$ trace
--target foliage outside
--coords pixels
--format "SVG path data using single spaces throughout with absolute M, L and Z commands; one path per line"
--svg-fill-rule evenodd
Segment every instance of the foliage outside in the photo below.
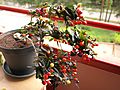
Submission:
M 35 8 L 40 6 L 40 1 L 41 3 L 43 2 L 47 2 L 45 1 L 52 3 L 52 4 L 57 3 L 63 3 L 67 6 L 73 6 L 71 5 L 76 4 L 80 2 L 82 3 L 83 9 L 86 9 L 87 12 L 87 9 L 85 8 L 90 8 L 92 9 L 91 12 L 94 12 L 99 13 L 97 12 L 101 13 L 98 15 L 100 16 L 95 19 L 100 20 L 107 22 L 120 23 L 120 22 L 119 20 L 115 21 L 116 20 L 111 19 L 111 15 L 113 18 L 113 16 L 119 18 L 120 14 L 120 8 L 119 10 L 120 6 L 120 0 L 78 0 L 80 1 L 76 0 L 2 0 L 0 3 L 4 3 L 7 2 L 5 3 L 9 2 L 7 3 L 11 2 L 18 5 L 26 6 L 26 8 Z M 89 9 L 88 12 L 90 12 Z M 70 2 L 72 3 L 69 3 Z
M 115 33 L 114 38 L 115 36 L 114 41 L 116 44 L 120 44 L 120 33 Z
M 83 26 L 82 24 L 82 29 L 87 31 L 87 32 L 91 37 L 96 38 L 97 41 L 100 42 L 109 42 L 113 43 L 115 38 L 116 37 L 114 37 L 116 32 L 112 31 L 109 31 L 104 29 L 91 27 L 89 26 Z

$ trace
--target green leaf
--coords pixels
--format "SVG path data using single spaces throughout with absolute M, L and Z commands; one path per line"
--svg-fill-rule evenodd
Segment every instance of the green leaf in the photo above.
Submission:
M 54 38 L 50 38 L 49 41 L 55 40 L 54 39 Z

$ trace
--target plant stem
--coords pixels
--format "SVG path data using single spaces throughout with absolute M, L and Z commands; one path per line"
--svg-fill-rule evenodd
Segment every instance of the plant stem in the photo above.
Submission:
M 53 90 L 57 90 L 56 89 L 57 85 L 56 87 L 56 82 L 54 82 L 53 86 Z

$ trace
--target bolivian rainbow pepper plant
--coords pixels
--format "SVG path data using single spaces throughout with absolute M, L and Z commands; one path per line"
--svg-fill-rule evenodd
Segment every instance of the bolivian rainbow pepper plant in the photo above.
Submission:
M 31 20 L 29 24 L 24 26 L 22 29 L 19 29 L 20 36 L 17 38 L 21 37 L 25 39 L 30 39 L 32 35 L 33 36 L 36 36 L 38 40 L 38 42 L 36 43 L 34 43 L 31 41 L 36 53 L 35 62 L 34 60 L 35 65 L 34 67 L 36 71 L 36 78 L 37 78 L 41 79 L 43 84 L 46 85 L 48 85 L 49 84 L 54 86 L 55 87 L 60 84 L 71 84 L 72 81 L 76 82 L 74 83 L 79 83 L 79 81 L 77 77 L 76 78 L 77 72 L 77 62 L 79 61 L 71 59 L 72 56 L 79 56 L 81 59 L 90 61 L 89 60 L 93 59 L 96 54 L 92 49 L 94 46 L 98 46 L 98 45 L 95 41 L 95 39 L 93 39 L 87 34 L 85 30 L 82 30 L 75 25 L 79 23 L 80 24 L 87 24 L 87 23 L 82 15 L 81 6 L 80 4 L 75 5 L 72 7 L 68 7 L 61 4 L 61 5 L 54 4 L 54 5 L 46 3 L 43 3 L 40 8 L 31 11 Z M 47 39 L 51 42 L 52 41 L 56 42 L 59 48 L 54 48 L 43 42 Z M 62 49 L 62 45 L 60 44 L 67 44 L 73 47 L 71 51 L 66 51 Z M 61 23 L 63 23 L 65 27 L 63 28 Z M 58 24 L 58 19 L 62 21 L 59 23 Z

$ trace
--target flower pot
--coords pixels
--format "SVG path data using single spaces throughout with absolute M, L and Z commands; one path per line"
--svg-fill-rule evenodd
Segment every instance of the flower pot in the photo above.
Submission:
M 6 48 L 0 45 L 0 50 L 3 54 L 4 58 L 5 58 L 4 69 L 9 75 L 13 76 L 17 76 L 32 75 L 32 74 L 34 71 L 33 67 L 32 69 L 34 58 L 35 58 L 35 54 L 33 46 L 30 46 L 22 48 Z M 2 41 L 4 37 L 16 31 L 14 30 L 15 31 L 10 31 L 1 35 L 0 36 L 0 41 L 2 38 Z M 5 69 L 8 68 L 10 69 Z M 7 64 L 7 68 L 6 66 Z

